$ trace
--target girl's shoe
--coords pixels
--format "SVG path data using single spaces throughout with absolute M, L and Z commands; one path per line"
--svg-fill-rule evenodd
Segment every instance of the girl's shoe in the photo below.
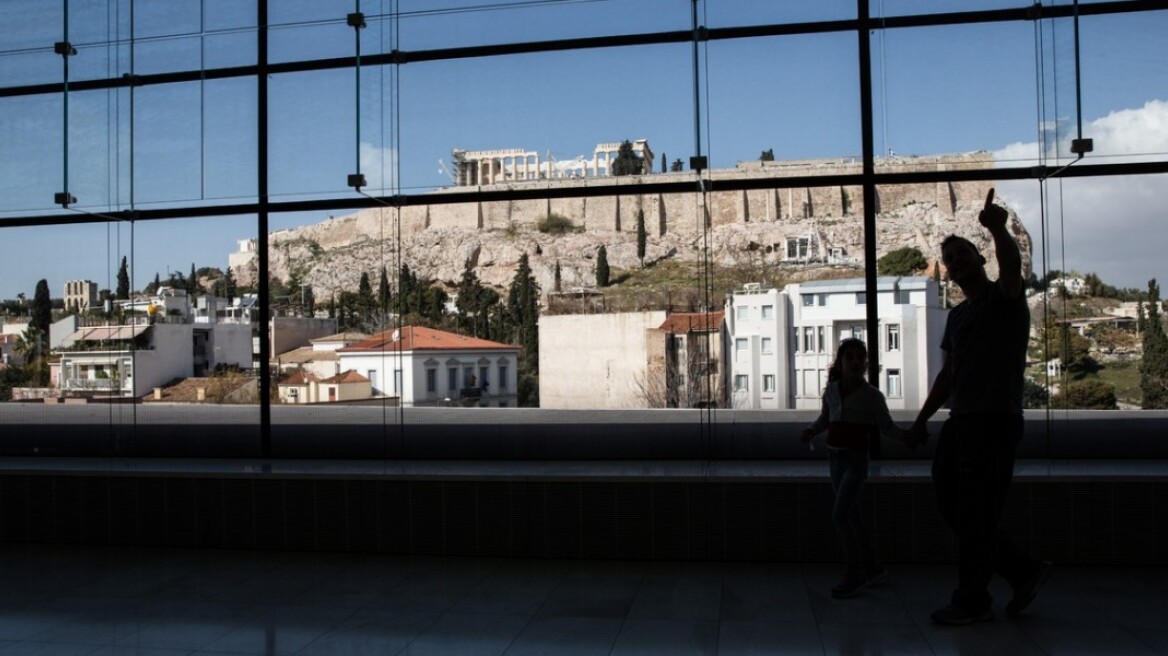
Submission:
M 849 575 L 845 575 L 831 590 L 831 594 L 833 598 L 842 599 L 853 597 L 861 591 L 868 583 L 869 579 L 860 577 L 856 577 Z

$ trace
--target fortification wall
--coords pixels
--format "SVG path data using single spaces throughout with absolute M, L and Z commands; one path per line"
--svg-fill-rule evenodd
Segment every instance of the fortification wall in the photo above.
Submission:
M 612 195 L 581 198 L 441 204 L 409 209 L 411 229 L 448 228 L 488 230 L 531 229 L 550 212 L 564 216 L 589 232 L 635 232 L 638 212 L 643 212 L 650 234 L 696 236 L 703 227 L 701 200 L 697 193 L 663 194 L 639 194 L 634 191 L 641 182 L 692 180 L 697 188 L 697 176 L 692 173 L 668 173 L 614 178 L 590 178 L 554 180 L 550 184 L 557 189 L 610 187 Z M 729 178 L 777 179 L 811 175 L 860 174 L 861 164 L 853 160 L 817 160 L 801 162 L 743 162 L 736 169 L 711 171 L 715 190 L 707 195 L 706 224 L 712 226 L 741 223 L 799 221 L 809 217 L 832 218 L 863 215 L 865 206 L 860 186 L 795 187 L 717 192 L 717 180 Z M 914 204 L 934 205 L 950 217 L 959 203 L 974 203 L 984 198 L 990 182 L 941 182 L 881 186 L 877 191 L 877 212 L 887 212 Z M 920 158 L 889 158 L 878 161 L 877 172 L 922 172 L 991 168 L 994 164 L 987 153 Z M 545 181 L 509 183 L 512 189 L 546 189 L 550 185 Z M 435 192 L 466 191 L 466 187 Z

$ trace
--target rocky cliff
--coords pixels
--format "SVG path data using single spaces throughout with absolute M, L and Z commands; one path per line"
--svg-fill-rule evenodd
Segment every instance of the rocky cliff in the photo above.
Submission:
M 541 288 L 551 290 L 557 260 L 563 287 L 593 286 L 596 251 L 604 244 L 611 268 L 636 269 L 636 215 L 643 214 L 649 230 L 646 260 L 697 261 L 706 248 L 715 266 L 733 266 L 748 262 L 781 268 L 793 279 L 812 279 L 825 268 L 855 267 L 859 273 L 863 257 L 863 232 L 860 188 L 785 189 L 709 193 L 703 213 L 698 195 L 631 195 L 627 179 L 618 187 L 611 179 L 590 184 L 614 184 L 613 196 L 541 201 L 439 204 L 401 209 L 371 209 L 290 230 L 283 230 L 269 235 L 271 274 L 285 280 L 295 270 L 321 300 L 336 291 L 356 289 L 362 271 L 375 280 L 383 266 L 393 275 L 402 262 L 420 276 L 454 287 L 468 259 L 483 282 L 503 289 L 510 282 L 520 256 L 526 252 Z M 990 182 L 966 182 L 900 186 L 879 192 L 877 256 L 905 246 L 917 247 L 931 263 L 940 260 L 939 244 L 946 235 L 956 234 L 969 238 L 988 256 L 990 276 L 997 275 L 989 237 L 976 220 Z M 550 209 L 572 221 L 582 231 L 560 235 L 543 234 L 535 228 Z M 1011 209 L 1009 225 L 1022 250 L 1025 276 L 1031 271 L 1031 238 Z M 776 175 L 774 170 L 757 169 L 722 173 L 737 175 Z M 243 283 L 254 279 L 254 265 L 236 272 Z M 937 158 L 920 166 L 952 166 L 952 159 Z M 708 215 L 705 232 L 699 216 Z

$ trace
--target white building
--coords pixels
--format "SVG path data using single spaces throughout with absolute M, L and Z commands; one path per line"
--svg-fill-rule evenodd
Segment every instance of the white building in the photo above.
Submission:
M 519 347 L 417 326 L 405 326 L 400 329 L 388 330 L 337 350 L 342 370 L 354 370 L 370 380 L 373 395 L 398 397 L 402 406 L 420 406 L 456 403 L 495 407 L 514 407 L 517 403 Z
M 665 310 L 624 313 L 545 315 L 539 317 L 540 407 L 561 409 L 642 408 L 654 406 L 650 398 L 658 395 L 653 388 L 665 382 L 666 334 L 660 329 L 667 317 Z M 650 360 L 657 360 L 657 366 L 651 367 Z
M 60 356 L 60 370 L 58 386 L 64 394 L 100 394 L 117 396 L 140 397 L 174 379 L 208 375 L 219 365 L 232 366 L 247 369 L 251 367 L 251 327 L 243 324 L 206 324 L 157 322 L 151 325 L 144 320 L 136 324 L 81 327 L 67 340 L 68 346 L 55 352 Z
M 309 340 L 311 344 L 280 353 L 276 355 L 274 365 L 282 373 L 290 373 L 299 370 L 312 374 L 321 380 L 342 373 L 337 349 L 368 339 L 369 335 L 355 332 L 334 334 Z
M 753 285 L 728 297 L 726 306 L 727 352 L 731 407 L 741 408 L 784 409 L 818 409 L 837 345 L 843 338 L 856 337 L 865 340 L 871 352 L 875 348 L 881 365 L 878 386 L 886 395 L 890 409 L 919 409 L 943 361 L 940 347 L 947 311 L 939 306 L 937 283 L 926 277 L 880 277 L 877 282 L 877 308 L 879 335 L 874 339 L 866 333 L 867 302 L 864 279 L 814 281 L 786 286 L 781 292 L 773 289 L 764 291 Z

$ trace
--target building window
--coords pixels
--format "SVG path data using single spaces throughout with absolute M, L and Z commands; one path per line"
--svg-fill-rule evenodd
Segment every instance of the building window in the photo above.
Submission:
M 761 317 L 764 319 L 772 319 L 774 316 L 774 305 L 763 305 L 761 309 Z
M 437 393 L 437 370 L 434 368 L 426 368 L 426 391 L 429 393 Z
M 889 324 L 886 328 L 886 346 L 888 351 L 900 351 L 900 328 L 899 324 Z
M 899 369 L 889 369 L 887 373 L 887 395 L 890 397 L 901 397 L 902 393 L 901 378 Z
M 748 306 L 738 306 L 736 309 L 736 318 L 741 321 L 748 320 Z
M 826 349 L 826 330 L 824 326 L 817 326 L 817 352 L 824 353 Z
M 458 389 L 458 369 L 455 367 L 449 367 L 448 370 L 448 390 L 453 391 Z
M 809 353 L 814 352 L 815 348 L 814 337 L 815 336 L 814 327 L 806 326 L 803 330 L 803 343 L 802 348 L 803 352 Z
M 799 330 L 797 326 L 792 329 L 792 335 L 791 342 L 792 348 L 795 352 L 799 352 Z
M 775 382 L 775 375 L 771 374 L 764 374 L 763 377 L 763 392 L 774 392 L 776 387 Z
M 749 343 L 747 338 L 735 338 L 735 351 L 736 357 L 740 357 L 746 354 L 748 350 L 748 343 Z
M 894 304 L 899 305 L 910 304 L 910 295 L 909 291 L 895 288 L 893 293 L 894 299 Z
M 856 305 L 866 305 L 867 301 L 866 296 L 866 292 L 856 292 L 855 299 Z
M 773 339 L 769 337 L 761 337 L 761 349 L 763 353 L 773 353 Z
M 504 390 L 508 389 L 508 366 L 504 364 L 500 364 L 498 367 L 498 374 L 499 378 L 498 383 L 499 390 Z
M 820 396 L 819 378 L 819 371 L 816 369 L 807 369 L 802 372 L 803 383 L 802 388 L 802 395 L 806 397 L 816 397 Z
M 734 376 L 734 387 L 735 391 L 748 391 L 749 387 L 749 379 L 748 375 L 739 374 Z
M 469 388 L 474 387 L 476 379 L 474 373 L 474 366 L 463 366 L 463 388 Z
M 478 385 L 480 389 L 486 390 L 489 386 L 489 380 L 488 376 L 489 372 L 489 367 L 485 366 L 479 366 L 479 376 Z

